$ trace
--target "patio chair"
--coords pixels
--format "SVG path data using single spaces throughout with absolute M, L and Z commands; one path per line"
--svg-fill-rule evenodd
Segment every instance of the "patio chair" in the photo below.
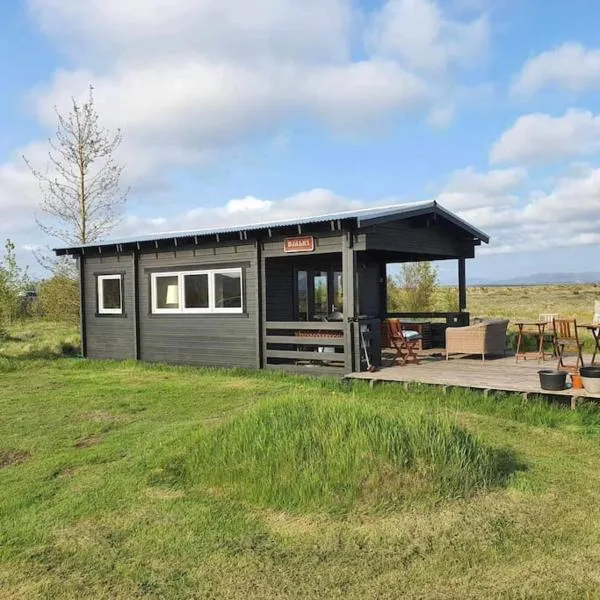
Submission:
M 388 334 L 391 347 L 395 349 L 396 353 L 394 361 L 401 366 L 403 366 L 410 362 L 414 364 L 420 364 L 419 358 L 417 352 L 419 348 L 422 337 L 418 332 L 403 329 L 397 320 L 388 320 L 387 323 Z
M 558 357 L 557 369 L 571 370 L 576 372 L 580 367 L 584 365 L 582 355 L 582 351 L 583 343 L 579 339 L 576 319 L 553 319 L 553 326 L 555 341 L 555 346 Z M 575 366 L 569 365 L 564 365 L 565 351 L 575 351 L 577 356 L 577 361 Z
M 556 347 L 555 336 L 552 326 L 554 320 L 559 318 L 558 314 L 545 313 L 543 314 L 539 314 L 539 317 L 538 321 L 541 322 L 546 323 L 547 326 L 544 332 L 544 342 L 548 341 L 552 347 L 552 355 L 555 359 L 558 355 Z

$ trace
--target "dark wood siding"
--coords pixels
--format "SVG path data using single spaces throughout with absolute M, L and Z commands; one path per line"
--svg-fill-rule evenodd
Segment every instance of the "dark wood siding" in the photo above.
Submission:
M 412 254 L 437 255 L 448 257 L 453 256 L 457 257 L 465 255 L 466 244 L 450 230 L 438 224 L 433 224 L 429 227 L 416 227 L 406 222 L 398 222 L 378 225 L 366 230 L 366 238 L 367 250 L 375 250 L 401 252 Z
M 87 354 L 88 358 L 111 359 L 135 359 L 135 352 L 133 290 L 133 260 L 131 255 L 125 254 L 118 256 L 90 257 L 85 259 L 85 307 Z M 100 274 L 116 274 L 123 273 L 124 312 L 126 316 L 116 315 L 98 315 L 97 281 L 96 277 Z
M 294 296 L 294 264 L 291 258 L 285 259 L 272 259 L 266 261 L 266 313 L 267 321 L 293 321 L 295 317 Z
M 184 364 L 226 367 L 234 366 L 256 368 L 260 365 L 257 352 L 258 318 L 258 303 L 256 249 L 254 243 L 241 243 L 236 245 L 220 246 L 211 248 L 142 254 L 139 261 L 140 347 L 142 360 Z M 243 267 L 244 314 L 177 314 L 159 315 L 151 313 L 150 276 L 152 272 L 168 269 L 178 270 L 192 268 L 221 268 L 226 267 Z
M 358 278 L 359 310 L 360 314 L 375 317 L 381 316 L 380 315 L 380 265 L 376 263 L 359 265 L 357 273 Z
M 332 232 L 327 234 L 315 234 L 315 251 L 308 253 L 285 253 L 283 249 L 285 237 L 278 237 L 268 240 L 263 243 L 263 255 L 268 258 L 273 257 L 280 257 L 284 256 L 288 257 L 311 256 L 322 254 L 336 253 L 340 253 L 342 249 L 342 232 Z M 356 250 L 364 250 L 366 239 L 365 235 L 361 233 L 357 233 L 353 235 L 353 248 Z M 308 232 L 302 235 L 310 235 L 310 232 Z

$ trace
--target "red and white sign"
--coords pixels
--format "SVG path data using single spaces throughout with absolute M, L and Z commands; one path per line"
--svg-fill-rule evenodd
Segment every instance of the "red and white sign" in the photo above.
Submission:
M 314 237 L 310 236 L 302 236 L 304 237 L 287 238 L 284 242 L 284 252 L 288 253 L 301 252 L 310 252 L 314 251 L 315 246 L 314 241 Z

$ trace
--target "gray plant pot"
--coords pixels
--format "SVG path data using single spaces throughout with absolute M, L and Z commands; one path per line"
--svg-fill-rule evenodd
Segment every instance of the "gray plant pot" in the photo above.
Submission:
M 541 389 L 551 391 L 558 391 L 566 389 L 566 381 L 567 373 L 563 371 L 546 369 L 538 371 Z

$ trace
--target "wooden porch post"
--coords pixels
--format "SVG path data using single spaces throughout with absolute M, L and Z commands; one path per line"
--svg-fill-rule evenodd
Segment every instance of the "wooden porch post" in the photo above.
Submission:
M 140 285 L 139 278 L 139 252 L 135 250 L 132 253 L 132 263 L 133 307 L 134 335 L 134 354 L 135 360 L 141 360 L 141 347 L 140 324 L 139 295 L 139 289 Z
M 458 263 L 458 275 L 459 297 L 459 311 L 461 312 L 466 310 L 467 306 L 466 283 L 466 258 L 459 258 Z
M 257 283 L 259 300 L 258 304 L 257 359 L 257 368 L 266 368 L 267 363 L 266 356 L 267 345 L 266 342 L 266 302 L 267 286 L 266 259 L 262 251 L 262 241 L 258 240 L 256 246 Z
M 353 247 L 353 233 L 350 231 L 344 231 L 342 238 L 342 270 L 344 297 L 345 346 L 345 368 L 347 372 L 351 372 L 355 371 L 354 350 L 353 320 L 356 316 L 356 254 Z
M 387 304 L 387 264 L 382 261 L 379 266 L 380 267 L 379 271 L 380 279 L 379 289 L 380 297 L 379 316 L 382 321 L 386 318 L 388 309 Z

